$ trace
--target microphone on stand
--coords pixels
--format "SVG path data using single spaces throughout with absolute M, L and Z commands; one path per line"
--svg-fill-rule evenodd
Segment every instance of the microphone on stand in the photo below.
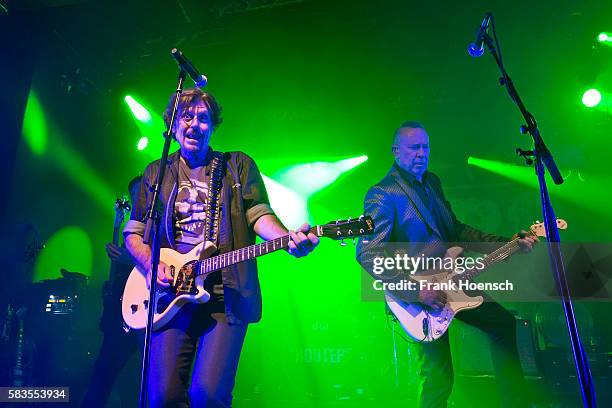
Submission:
M 191 62 L 190 60 L 185 57 L 183 53 L 176 48 L 173 48 L 171 51 L 172 56 L 176 61 L 180 68 L 186 72 L 191 78 L 194 82 L 196 86 L 202 88 L 206 86 L 207 82 L 207 77 L 199 73 L 199 72 Z
M 482 56 L 484 52 L 484 38 L 487 33 L 492 17 L 492 13 L 485 13 L 485 16 L 477 32 L 475 41 L 468 45 L 468 51 L 469 55 L 475 58 Z

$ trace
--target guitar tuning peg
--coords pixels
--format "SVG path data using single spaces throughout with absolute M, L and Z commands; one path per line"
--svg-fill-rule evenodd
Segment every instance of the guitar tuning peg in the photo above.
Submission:
M 344 247 L 345 245 L 346 247 L 346 243 L 343 238 L 340 243 L 340 245 Z

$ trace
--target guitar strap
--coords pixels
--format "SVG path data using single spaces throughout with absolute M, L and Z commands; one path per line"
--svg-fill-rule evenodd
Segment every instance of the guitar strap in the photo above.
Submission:
M 213 156 L 211 164 L 209 184 L 209 203 L 204 226 L 204 236 L 205 240 L 216 244 L 219 236 L 219 231 L 221 207 L 222 182 L 225 172 L 225 164 L 222 152 L 213 151 Z

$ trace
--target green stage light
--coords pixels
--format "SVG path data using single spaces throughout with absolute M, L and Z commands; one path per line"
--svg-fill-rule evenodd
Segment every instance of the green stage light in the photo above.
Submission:
M 590 89 L 586 91 L 585 91 L 582 98 L 582 102 L 585 106 L 590 108 L 593 107 L 597 106 L 601 101 L 602 97 L 600 92 L 596 89 Z
M 90 237 L 81 227 L 75 226 L 66 226 L 53 234 L 45 243 L 45 248 L 36 259 L 36 263 L 34 267 L 34 272 L 33 281 L 36 282 L 47 279 L 55 279 L 61 277 L 60 269 L 64 268 L 72 272 L 79 272 L 91 277 L 93 265 L 93 246 Z M 112 206 L 110 202 L 109 207 Z
M 44 154 L 47 148 L 48 133 L 47 124 L 42 107 L 36 93 L 32 90 L 30 90 L 26 106 L 22 128 L 22 133 L 26 143 L 35 154 L 40 155 Z
M 307 198 L 302 196 L 297 192 L 274 180 L 262 174 L 266 189 L 269 196 L 270 204 L 281 221 L 290 229 L 295 229 L 299 227 L 305 222 L 309 221 L 307 207 Z
M 148 143 L 148 138 L 145 136 L 144 136 L 140 138 L 137 145 L 138 150 L 142 151 L 143 150 L 147 147 Z
M 124 99 L 129 108 L 135 123 L 138 129 L 138 134 L 137 149 L 145 154 L 143 157 L 144 160 L 153 159 L 158 159 L 157 153 L 161 150 L 164 143 L 164 138 L 159 136 L 165 132 L 166 127 L 160 115 L 152 114 L 150 109 L 145 106 L 142 102 L 136 100 L 128 94 Z
M 301 164 L 290 167 L 279 174 L 275 179 L 286 186 L 292 186 L 292 189 L 307 198 L 334 182 L 343 174 L 363 163 L 369 158 L 364 155 L 356 157 L 332 162 L 317 162 Z
M 611 36 L 604 32 L 602 32 L 597 37 L 599 42 L 612 42 L 612 36 Z
M 567 182 L 560 186 L 556 185 L 552 183 L 548 183 L 549 193 L 554 197 L 568 201 L 594 212 L 598 214 L 603 218 L 610 219 L 610 215 L 607 209 L 609 206 L 609 196 L 600 192 L 609 190 L 609 180 L 596 174 L 588 174 L 584 176 L 577 171 L 578 176 L 572 176 L 572 172 L 562 172 Z M 533 167 L 474 157 L 468 157 L 468 164 L 492 173 L 527 187 L 535 189 L 539 189 L 537 178 L 534 174 Z M 549 178 L 547 171 L 545 177 Z
M 114 194 L 103 178 L 94 168 L 90 166 L 89 161 L 69 145 L 64 134 L 53 122 L 52 118 L 46 119 L 40 102 L 34 90 L 30 90 L 24 116 L 22 131 L 25 142 L 36 155 L 44 155 L 48 158 L 95 201 L 100 204 L 102 208 L 107 209 L 112 213 L 112 207 L 108 204 L 114 202 Z
M 149 123 L 152 121 L 152 117 L 149 111 L 142 105 L 138 102 L 131 96 L 127 95 L 124 99 L 128 105 L 132 113 L 137 120 L 144 123 Z

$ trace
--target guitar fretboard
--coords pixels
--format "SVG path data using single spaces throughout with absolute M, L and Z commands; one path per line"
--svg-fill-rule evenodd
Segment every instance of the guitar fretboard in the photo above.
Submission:
M 490 266 L 494 264 L 507 258 L 520 250 L 520 247 L 518 243 L 519 238 L 515 238 L 496 250 L 485 256 L 483 261 L 484 267 L 479 269 L 475 268 L 455 276 L 456 280 L 463 280 L 467 279 L 470 280 L 476 277 L 480 274 Z
M 267 241 L 242 248 L 206 259 L 200 261 L 199 274 L 207 273 L 227 267 L 253 258 L 286 248 L 291 240 L 289 235 L 285 235 L 272 240 Z

